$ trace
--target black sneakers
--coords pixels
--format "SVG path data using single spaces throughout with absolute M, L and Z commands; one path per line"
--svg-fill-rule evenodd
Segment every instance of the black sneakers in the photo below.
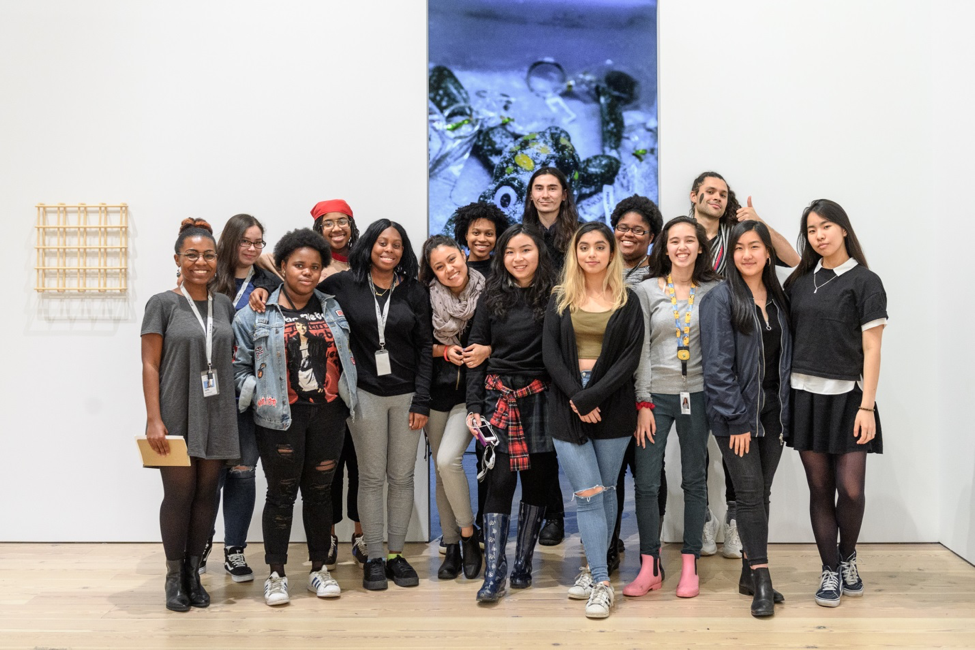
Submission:
M 255 580 L 253 572 L 246 562 L 243 547 L 229 547 L 225 549 L 225 560 L 224 567 L 226 571 L 231 577 L 234 582 L 246 582 Z
M 392 579 L 397 586 L 402 587 L 413 587 L 418 586 L 419 582 L 418 576 L 416 572 L 406 559 L 401 556 L 397 556 L 387 561 L 385 569 L 385 574 L 387 578 Z
M 838 571 L 824 565 L 822 571 L 820 586 L 815 595 L 815 601 L 818 605 L 826 607 L 836 607 L 840 605 L 841 599 L 840 575 Z
M 863 583 L 858 573 L 857 564 L 857 555 L 855 550 L 849 557 L 840 561 L 840 570 L 842 585 L 842 595 L 850 597 L 859 597 L 863 595 L 864 587 Z
M 384 590 L 388 588 L 386 574 L 385 561 L 381 558 L 367 560 L 363 566 L 363 587 L 367 590 Z

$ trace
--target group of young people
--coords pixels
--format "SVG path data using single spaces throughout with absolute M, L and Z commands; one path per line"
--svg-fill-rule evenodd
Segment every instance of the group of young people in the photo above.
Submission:
M 887 302 L 882 283 L 868 267 L 846 212 L 825 198 L 811 203 L 801 215 L 798 251 L 759 218 L 749 199 L 743 208 L 721 175 L 706 171 L 691 184 L 691 213 L 666 222 L 651 200 L 634 195 L 619 203 L 608 224 L 579 221 L 569 180 L 554 166 L 533 173 L 522 222 L 514 225 L 492 205 L 476 203 L 457 210 L 453 238 L 437 234 L 424 242 L 419 261 L 403 226 L 380 218 L 359 234 L 350 206 L 338 199 L 313 207 L 314 227 L 289 231 L 266 257 L 263 226 L 249 214 L 231 217 L 217 241 L 206 221 L 186 219 L 176 242 L 177 287 L 150 298 L 141 332 L 148 443 L 167 454 L 167 434 L 186 438 L 192 465 L 160 468 L 165 492 L 159 518 L 167 562 L 166 607 L 177 612 L 210 604 L 200 579 L 221 497 L 224 505 L 226 570 L 236 582 L 254 579 L 243 553 L 255 499 L 254 472 L 259 458 L 269 486 L 262 517 L 266 565 L 265 602 L 271 606 L 290 602 L 286 567 L 294 506 L 299 491 L 311 569 L 306 588 L 321 598 L 340 596 L 341 589 L 330 573 L 338 557 L 334 525 L 341 517 L 342 467 L 349 473 L 348 515 L 357 522 L 352 555 L 362 564 L 364 589 L 417 586 L 420 579 L 402 552 L 413 507 L 414 465 L 421 432 L 426 432 L 436 467 L 436 501 L 444 536 L 439 579 L 484 577 L 476 601 L 488 604 L 532 584 L 533 553 L 545 522 L 561 527 L 560 466 L 572 488 L 587 563 L 567 592 L 592 619 L 608 617 L 616 597 L 609 575 L 618 568 L 625 467 L 633 473 L 641 562 L 622 594 L 636 598 L 663 587 L 659 529 L 666 499 L 664 453 L 671 428 L 679 438 L 684 506 L 679 597 L 698 596 L 697 559 L 708 550 L 708 526 L 716 525 L 707 503 L 708 435 L 717 439 L 728 481 L 729 514 L 726 546 L 740 535 L 742 570 L 739 591 L 752 596 L 751 614 L 770 617 L 783 596 L 772 588 L 767 550 L 770 489 L 784 444 L 799 451 L 810 489 L 810 516 L 823 567 L 815 601 L 827 607 L 863 593 L 855 548 L 863 515 L 866 454 L 883 451 L 875 399 Z M 462 459 L 473 440 L 479 456 L 476 516 Z M 510 575 L 506 551 L 519 476 L 521 489 Z M 795 267 L 782 287 L 776 265 Z

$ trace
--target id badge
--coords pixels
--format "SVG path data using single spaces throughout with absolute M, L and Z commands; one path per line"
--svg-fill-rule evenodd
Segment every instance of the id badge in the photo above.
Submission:
M 680 392 L 680 399 L 681 415 L 690 415 L 691 413 L 690 392 Z
M 201 372 L 201 379 L 204 397 L 209 397 L 218 395 L 219 391 L 216 371 L 211 370 Z
M 382 376 L 391 374 L 391 366 L 388 351 L 384 349 L 376 350 L 375 357 L 377 376 Z

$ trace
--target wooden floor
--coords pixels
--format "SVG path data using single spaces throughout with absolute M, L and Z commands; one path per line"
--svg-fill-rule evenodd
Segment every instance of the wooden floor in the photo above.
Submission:
M 635 537 L 628 540 L 623 567 L 614 581 L 619 599 L 611 618 L 597 622 L 583 617 L 584 602 L 566 600 L 565 593 L 579 566 L 580 548 L 577 534 L 556 548 L 539 548 L 535 560 L 535 587 L 510 594 L 495 607 L 478 606 L 473 597 L 481 581 L 436 581 L 439 559 L 435 545 L 412 545 L 406 552 L 422 577 L 419 588 L 366 593 L 361 586 L 361 571 L 350 559 L 350 545 L 342 544 L 336 576 L 344 592 L 338 600 L 320 600 L 306 590 L 303 547 L 292 546 L 290 605 L 271 609 L 263 604 L 263 566 L 254 582 L 235 585 L 223 571 L 220 560 L 213 561 L 204 582 L 214 600 L 210 608 L 179 614 L 163 609 L 164 558 L 160 544 L 0 544 L 0 648 L 330 648 L 440 648 L 587 647 L 629 648 L 754 647 L 836 648 L 845 647 L 975 647 L 975 569 L 940 545 L 862 545 L 859 549 L 861 573 L 867 586 L 865 597 L 844 600 L 838 609 L 819 608 L 811 598 L 819 579 L 819 560 L 813 545 L 778 545 L 770 548 L 774 584 L 787 598 L 772 619 L 756 620 L 749 615 L 750 598 L 736 594 L 740 562 L 716 556 L 700 560 L 701 596 L 684 601 L 673 594 L 679 573 L 679 546 L 671 544 L 664 549 L 665 589 L 638 600 L 620 596 L 622 582 L 636 574 L 638 556 Z M 253 564 L 261 559 L 259 544 L 248 554 Z M 212 557 L 222 558 L 222 548 L 216 547 Z

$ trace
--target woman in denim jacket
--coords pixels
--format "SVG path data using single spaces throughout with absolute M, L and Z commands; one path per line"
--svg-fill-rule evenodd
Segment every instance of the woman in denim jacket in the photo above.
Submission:
M 345 422 L 356 406 L 356 371 L 348 341 L 349 327 L 335 298 L 316 290 L 322 269 L 329 264 L 331 255 L 326 240 L 307 228 L 288 232 L 275 247 L 274 256 L 285 282 L 270 295 L 265 311 L 260 314 L 248 307 L 238 312 L 233 325 L 238 349 L 233 362 L 241 412 L 253 404 L 259 450 L 269 489 L 263 515 L 265 558 L 271 572 L 265 584 L 265 602 L 272 606 L 289 602 L 288 585 L 285 570 L 294 506 L 299 487 L 302 493 L 304 526 L 312 565 L 307 588 L 321 597 L 337 597 L 342 592 L 324 565 L 329 551 L 332 512 L 331 483 L 344 440 Z

